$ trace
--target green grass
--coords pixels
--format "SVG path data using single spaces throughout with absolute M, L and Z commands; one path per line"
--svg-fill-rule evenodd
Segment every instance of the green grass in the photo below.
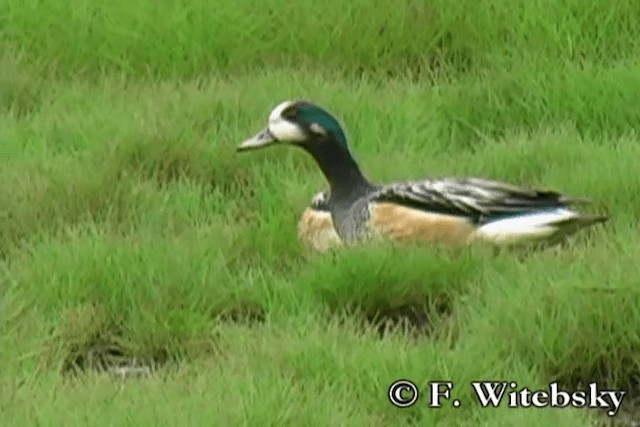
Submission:
M 509 379 L 536 389 L 554 380 L 570 388 L 597 380 L 601 387 L 629 389 L 620 418 L 638 416 L 640 361 L 639 221 L 638 178 L 640 103 L 640 9 L 630 0 L 545 2 L 525 1 L 402 2 L 358 0 L 349 6 L 267 1 L 258 9 L 249 1 L 103 3 L 5 0 L 0 11 L 0 367 L 0 424 L 5 425 L 354 425 L 558 425 L 585 426 L 605 417 L 589 410 L 481 409 L 474 403 L 469 381 Z M 272 106 L 286 98 L 311 98 L 335 113 L 344 124 L 354 153 L 368 177 L 380 181 L 436 175 L 477 175 L 555 189 L 594 200 L 592 210 L 611 214 L 611 223 L 580 235 L 572 245 L 557 252 L 493 254 L 477 247 L 451 251 L 377 244 L 318 255 L 298 243 L 295 222 L 314 193 L 327 187 L 315 165 L 304 153 L 284 147 L 238 156 L 234 146 L 262 126 Z M 453 381 L 462 408 L 427 409 L 425 401 L 411 409 L 397 410 L 386 401 L 387 386 L 398 378 Z M 149 378 L 113 379 L 99 369 L 122 360 L 154 367 Z M 374 319 L 403 319 L 412 327 L 382 328 Z

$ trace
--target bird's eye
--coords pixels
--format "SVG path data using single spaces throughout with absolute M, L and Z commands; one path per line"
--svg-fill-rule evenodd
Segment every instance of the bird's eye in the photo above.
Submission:
M 297 114 L 298 110 L 297 106 L 293 105 L 283 111 L 281 115 L 283 118 L 288 119 L 294 119 Z

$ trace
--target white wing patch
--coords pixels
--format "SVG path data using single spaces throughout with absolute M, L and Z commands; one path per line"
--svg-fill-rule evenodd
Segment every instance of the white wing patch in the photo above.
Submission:
M 550 191 L 538 191 L 514 186 L 505 183 L 475 178 L 444 178 L 394 183 L 383 187 L 371 196 L 372 201 L 397 201 L 400 205 L 404 201 L 415 205 L 419 210 L 422 205 L 424 210 L 436 212 L 441 211 L 454 215 L 460 215 L 479 218 L 487 215 L 505 213 L 522 214 L 542 209 L 546 210 L 565 207 L 562 194 Z
M 561 227 L 558 224 L 564 221 L 578 218 L 580 214 L 565 208 L 559 208 L 549 211 L 532 213 L 494 221 L 480 227 L 474 232 L 474 238 L 478 238 L 502 244 L 516 243 L 520 241 L 536 240 L 548 238 L 557 233 Z

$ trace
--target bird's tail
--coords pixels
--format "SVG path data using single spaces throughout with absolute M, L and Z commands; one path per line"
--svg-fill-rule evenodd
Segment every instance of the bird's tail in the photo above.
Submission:
M 553 227 L 558 231 L 556 233 L 564 237 L 571 235 L 584 228 L 608 221 L 608 216 L 602 215 L 598 215 L 578 214 L 574 217 L 564 219 L 548 224 Z

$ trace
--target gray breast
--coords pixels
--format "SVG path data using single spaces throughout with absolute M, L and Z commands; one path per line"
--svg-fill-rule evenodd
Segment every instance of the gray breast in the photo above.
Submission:
M 367 224 L 370 216 L 369 205 L 369 197 L 364 197 L 349 205 L 342 205 L 338 204 L 333 207 L 332 214 L 334 225 L 339 236 L 346 243 L 352 243 L 367 238 L 368 232 Z

